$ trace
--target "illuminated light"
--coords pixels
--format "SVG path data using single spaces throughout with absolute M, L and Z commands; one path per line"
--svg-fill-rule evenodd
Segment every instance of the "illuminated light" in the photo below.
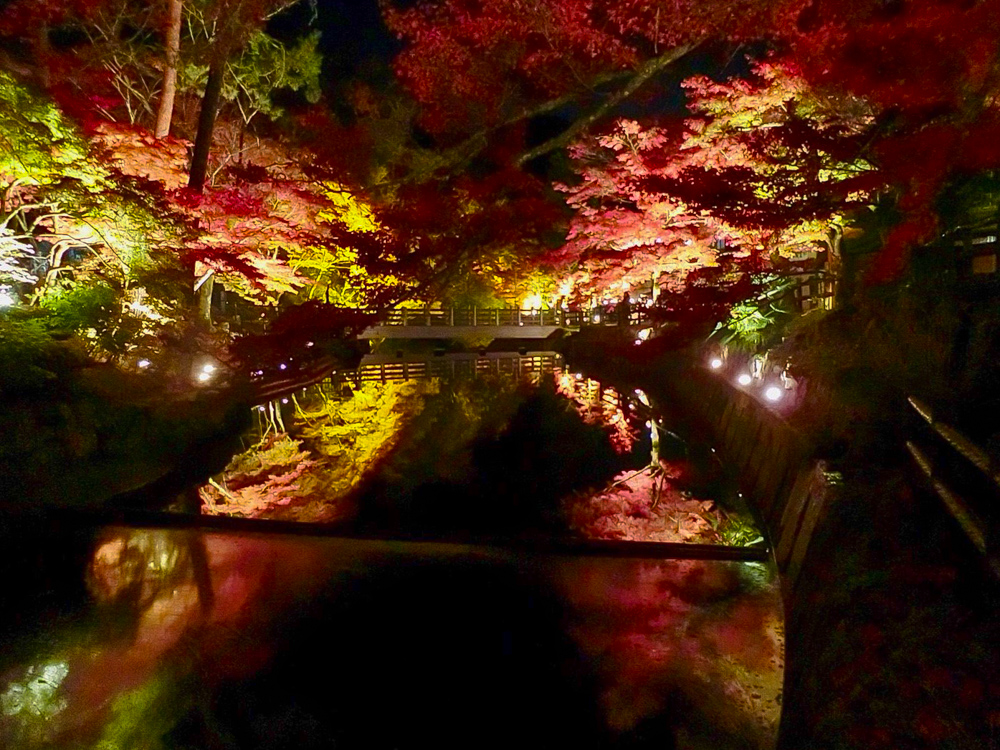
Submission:
M 288 369 L 286 363 L 280 363 L 279 365 L 279 369 L 282 370 Z
M 643 343 L 642 339 L 637 338 L 634 342 L 634 345 L 640 345 Z
M 577 380 L 581 380 L 583 376 L 582 375 L 581 373 L 575 373 L 575 379 Z
M 542 306 L 542 298 L 540 294 L 535 293 L 526 297 L 523 303 L 524 309 L 533 310 L 539 310 Z
M 14 305 L 18 301 L 11 288 L 6 286 L 4 287 L 0 287 L 0 308 Z
M 722 367 L 723 361 L 719 358 L 714 358 L 709 362 L 711 369 L 718 369 Z
M 312 341 L 307 341 L 305 345 L 307 348 L 312 347 L 314 346 L 314 342 Z
M 646 328 L 638 331 L 637 336 L 640 340 L 644 341 L 648 339 L 652 332 L 652 328 Z
M 287 404 L 289 402 L 288 398 L 283 398 L 282 401 L 283 404 Z
M 752 376 L 746 373 L 742 373 L 737 379 L 737 382 L 741 385 L 745 386 L 750 384 L 752 381 Z
M 261 412 L 265 411 L 265 407 L 260 405 L 258 407 L 257 405 L 257 410 Z
M 200 382 L 206 382 L 211 379 L 212 376 L 211 373 L 203 371 L 197 375 L 197 380 Z
M 138 367 L 145 369 L 151 365 L 151 361 L 147 359 L 143 358 L 137 362 Z
M 206 364 L 202 367 L 202 371 L 209 374 L 213 373 L 216 369 L 214 364 L 208 363 L 210 364 Z
M 770 401 L 775 402 L 781 399 L 783 395 L 783 391 L 776 386 L 772 386 L 767 388 L 764 395 L 766 399 Z
M 640 389 L 636 389 L 634 392 L 637 397 L 642 404 L 649 406 L 650 404 L 647 395 Z
M 593 318 L 593 322 L 595 323 L 599 323 L 601 322 L 601 318 L 600 314 L 594 314 Z

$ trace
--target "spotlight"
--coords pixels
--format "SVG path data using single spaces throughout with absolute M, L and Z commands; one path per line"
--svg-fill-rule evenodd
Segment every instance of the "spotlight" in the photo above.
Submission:
M 783 395 L 783 390 L 776 386 L 772 386 L 767 388 L 764 394 L 766 399 L 772 402 L 776 402 L 780 400 Z
M 151 361 L 147 359 L 143 358 L 137 362 L 138 367 L 144 369 L 151 365 Z
M 723 362 L 720 358 L 716 358 L 711 359 L 709 364 L 712 369 L 718 369 L 722 367 Z
M 749 385 L 752 381 L 752 377 L 746 373 L 742 373 L 737 379 L 737 381 L 740 385 L 745 386 Z

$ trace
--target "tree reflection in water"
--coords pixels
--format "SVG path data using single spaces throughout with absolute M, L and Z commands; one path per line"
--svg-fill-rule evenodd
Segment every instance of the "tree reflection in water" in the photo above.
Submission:
M 85 576 L 92 600 L 82 619 L 72 626 L 53 626 L 38 639 L 34 657 L 0 673 L 0 746 L 29 750 L 46 747 L 88 750 L 269 746 L 389 748 L 434 741 L 437 746 L 494 746 L 517 739 L 524 748 L 564 739 L 579 747 L 669 747 L 675 736 L 715 737 L 727 747 L 770 747 L 780 681 L 780 601 L 766 574 L 737 563 L 648 562 L 521 556 L 490 548 L 194 532 L 110 529 L 96 536 Z

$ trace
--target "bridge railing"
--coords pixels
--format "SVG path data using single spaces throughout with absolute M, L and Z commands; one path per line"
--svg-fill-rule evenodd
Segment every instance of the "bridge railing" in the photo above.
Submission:
M 506 357 L 429 359 L 422 361 L 407 361 L 364 364 L 355 371 L 334 374 L 330 380 L 365 382 L 389 382 L 438 377 L 446 378 L 480 376 L 489 374 L 519 378 L 550 373 L 562 365 L 562 356 L 554 354 Z
M 586 322 L 588 314 L 578 310 L 570 311 L 543 309 L 486 308 L 472 307 L 456 308 L 436 308 L 420 310 L 410 309 L 399 309 L 387 311 L 380 325 L 393 326 L 450 326 L 473 327 L 525 326 L 555 326 L 578 327 Z
M 532 309 L 464 307 L 448 307 L 450 308 L 398 309 L 387 311 L 380 322 L 381 326 L 434 327 L 490 327 L 513 326 L 550 326 L 574 328 L 590 325 L 615 325 L 618 321 L 617 311 L 586 310 Z M 645 318 L 645 309 L 633 308 L 629 315 L 631 325 L 640 324 Z

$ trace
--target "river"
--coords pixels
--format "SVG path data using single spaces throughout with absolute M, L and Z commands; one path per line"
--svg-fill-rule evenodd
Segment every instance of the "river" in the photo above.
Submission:
M 669 552 L 606 555 L 537 543 L 546 539 L 723 542 L 717 525 L 731 517 L 707 491 L 727 491 L 701 467 L 691 467 L 692 445 L 659 424 L 657 469 L 647 473 L 656 406 L 632 389 L 615 390 L 559 368 L 502 384 L 497 378 L 410 386 L 420 407 L 395 411 L 367 421 L 384 432 L 393 413 L 390 450 L 365 452 L 358 480 L 331 499 L 299 477 L 309 492 L 256 517 L 305 521 L 296 534 L 280 527 L 169 528 L 41 518 L 5 528 L 0 567 L 8 584 L 0 600 L 7 613 L 0 669 L 0 745 L 12 748 L 112 748 L 265 747 L 420 748 L 424 747 L 773 748 L 780 711 L 783 647 L 780 591 L 770 563 L 669 557 Z M 304 393 L 278 417 L 313 467 L 320 465 L 319 440 L 296 431 L 295 419 L 320 427 Z

